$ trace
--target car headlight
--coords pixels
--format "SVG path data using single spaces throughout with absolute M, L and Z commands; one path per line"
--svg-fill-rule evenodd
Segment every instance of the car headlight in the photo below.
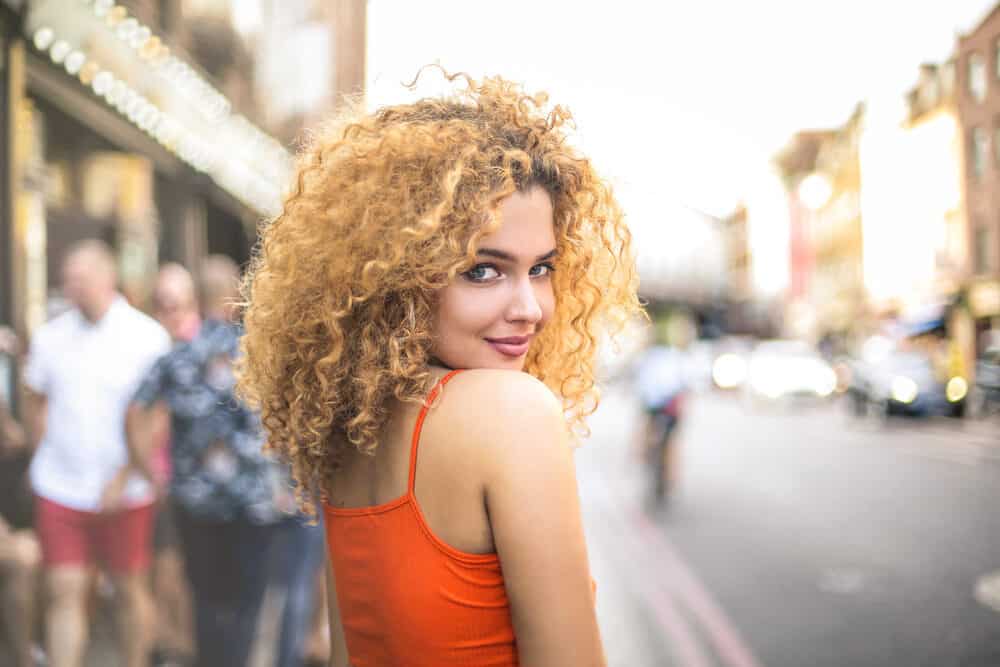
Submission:
M 967 382 L 963 377 L 955 376 L 950 379 L 946 386 L 946 396 L 949 402 L 955 403 L 965 398 L 968 392 L 968 386 Z
M 823 367 L 817 370 L 815 385 L 816 393 L 821 397 L 828 397 L 837 389 L 838 379 L 836 374 L 831 368 Z
M 781 397 L 783 390 L 778 380 L 774 377 L 762 375 L 752 376 L 750 383 L 753 390 L 757 393 L 765 396 L 771 399 L 776 399 Z
M 745 381 L 747 372 L 746 363 L 742 358 L 735 354 L 731 353 L 724 353 L 717 358 L 713 365 L 712 376 L 717 386 L 723 389 L 731 389 L 739 386 Z
M 911 378 L 904 376 L 898 376 L 893 379 L 891 389 L 891 395 L 892 399 L 901 403 L 908 404 L 916 400 L 919 392 L 917 383 Z

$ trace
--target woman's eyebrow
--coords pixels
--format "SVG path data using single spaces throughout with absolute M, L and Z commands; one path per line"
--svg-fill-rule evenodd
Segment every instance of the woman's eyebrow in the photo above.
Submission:
M 511 262 L 515 262 L 516 258 L 511 254 L 501 250 L 489 248 L 481 248 L 477 250 L 477 255 L 485 255 L 494 257 L 503 260 Z M 538 262 L 553 258 L 556 254 L 556 249 L 554 249 L 536 258 L 537 263 Z

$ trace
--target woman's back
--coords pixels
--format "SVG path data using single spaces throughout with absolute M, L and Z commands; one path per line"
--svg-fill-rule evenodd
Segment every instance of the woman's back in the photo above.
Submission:
M 453 395 L 468 388 L 468 377 L 451 376 L 446 381 L 450 389 L 441 391 L 420 427 L 419 455 L 415 472 L 415 497 L 431 530 L 443 541 L 459 550 L 477 554 L 493 553 L 495 549 L 484 504 L 481 451 L 477 452 L 472 439 L 465 437 L 466 431 L 476 420 L 476 414 L 470 414 L 467 399 Z M 344 465 L 338 470 L 328 494 L 328 505 L 336 509 L 375 507 L 400 499 L 407 494 L 414 433 L 422 408 L 421 404 L 393 402 L 390 408 L 391 417 L 380 439 L 377 456 L 365 455 L 352 448 L 346 453 Z M 435 384 L 446 377 L 446 371 L 435 372 Z
M 376 456 L 350 455 L 334 484 L 325 513 L 329 549 L 343 633 L 353 665 L 518 665 L 510 612 L 498 557 L 495 553 L 484 502 L 483 485 L 474 456 L 456 456 L 463 443 L 448 426 L 457 402 L 445 399 L 443 388 L 456 374 L 443 375 L 428 398 L 435 410 L 397 403 Z
M 440 395 L 430 394 L 431 409 L 403 407 L 393 414 L 374 462 L 352 457 L 342 469 L 344 488 L 332 488 L 325 511 L 332 573 L 332 616 L 340 620 L 342 648 L 354 667 L 370 665 L 517 665 L 519 658 L 537 664 L 588 664 L 601 653 L 593 610 L 593 594 L 582 531 L 572 458 L 559 403 L 546 387 L 525 373 L 477 369 L 444 375 Z M 403 446 L 399 429 L 413 425 L 404 478 L 401 472 Z

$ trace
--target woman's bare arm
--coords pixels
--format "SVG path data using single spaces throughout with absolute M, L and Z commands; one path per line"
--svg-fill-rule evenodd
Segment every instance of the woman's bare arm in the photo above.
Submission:
M 581 518 L 575 471 L 566 426 L 558 400 L 544 385 L 524 373 L 520 377 L 507 377 L 499 388 L 494 385 L 494 400 L 485 404 L 482 417 L 489 425 L 479 432 L 489 434 L 486 491 L 490 522 L 507 589 L 521 663 L 535 667 L 575 666 L 586 667 L 606 665 L 594 607 L 594 598 Z
M 335 584 L 335 580 L 329 558 L 326 558 L 326 594 L 328 609 L 330 648 L 330 654 L 329 667 L 352 667 L 350 663 L 342 626 Z

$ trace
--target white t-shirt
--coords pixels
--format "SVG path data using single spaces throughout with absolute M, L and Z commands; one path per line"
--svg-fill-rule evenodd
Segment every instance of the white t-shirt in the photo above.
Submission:
M 650 409 L 660 408 L 673 396 L 688 389 L 691 375 L 686 354 L 674 348 L 663 346 L 653 346 L 643 353 L 639 361 L 636 377 L 636 390 L 645 408 Z
M 92 324 L 76 309 L 66 312 L 39 328 L 33 339 L 25 370 L 25 382 L 31 390 L 47 397 L 47 415 L 44 435 L 30 467 L 30 479 L 34 492 L 41 497 L 79 511 L 97 511 L 106 484 L 128 460 L 124 423 L 126 410 L 139 384 L 156 360 L 170 349 L 170 340 L 166 331 L 152 319 L 132 307 L 121 297 L 117 297 L 99 322 Z M 134 475 L 125 488 L 124 501 L 130 507 L 141 506 L 153 501 L 152 488 L 141 476 Z

